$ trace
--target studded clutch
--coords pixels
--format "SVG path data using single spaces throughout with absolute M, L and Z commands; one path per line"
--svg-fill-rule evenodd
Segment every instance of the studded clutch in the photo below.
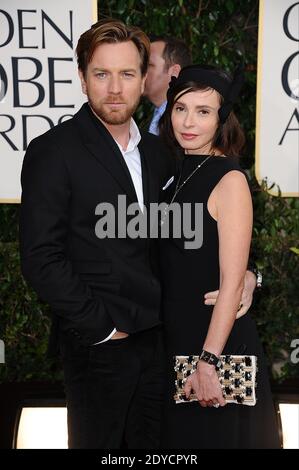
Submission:
M 257 356 L 235 355 L 220 355 L 221 364 L 217 372 L 219 380 L 226 403 L 232 403 L 253 406 L 256 404 L 256 386 L 257 360 Z M 191 393 L 188 400 L 184 392 L 184 386 L 187 379 L 191 373 L 195 372 L 199 356 L 191 355 L 189 356 L 174 356 L 175 385 L 175 390 L 174 399 L 177 404 L 184 403 L 197 400 L 196 394 Z

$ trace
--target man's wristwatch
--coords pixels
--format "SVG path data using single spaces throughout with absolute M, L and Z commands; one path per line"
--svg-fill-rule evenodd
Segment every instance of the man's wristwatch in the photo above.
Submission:
M 205 350 L 202 350 L 202 351 L 199 357 L 199 360 L 206 362 L 211 365 L 214 365 L 216 369 L 219 369 L 221 365 L 221 361 L 219 357 L 216 356 L 216 355 Z

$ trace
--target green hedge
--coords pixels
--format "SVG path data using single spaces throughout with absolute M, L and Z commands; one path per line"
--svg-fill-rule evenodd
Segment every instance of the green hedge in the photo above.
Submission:
M 248 144 L 243 163 L 251 176 L 255 213 L 255 219 L 252 248 L 254 258 L 264 275 L 264 287 L 252 308 L 274 377 L 281 380 L 299 375 L 299 366 L 290 363 L 290 344 L 293 338 L 299 338 L 299 304 L 298 300 L 299 258 L 299 199 L 271 196 L 267 191 L 266 180 L 260 188 L 255 179 L 252 166 L 254 162 L 256 71 L 258 2 L 251 0 L 238 1 L 234 0 L 203 0 L 195 1 L 171 0 L 167 2 L 155 0 L 101 0 L 99 7 L 100 17 L 113 16 L 141 27 L 147 32 L 158 34 L 168 34 L 183 38 L 191 47 L 194 62 L 213 63 L 232 71 L 237 63 L 243 61 L 246 68 L 246 85 L 242 94 L 238 114 L 246 132 Z M 0 205 L 0 338 L 4 340 L 6 348 L 6 365 L 0 365 L 0 381 L 19 381 L 37 379 L 55 380 L 61 376 L 59 365 L 51 362 L 45 358 L 49 326 L 49 310 L 25 284 L 20 273 L 17 229 L 18 205 Z M 147 116 L 150 107 L 143 102 L 137 113 L 137 120 L 141 123 Z

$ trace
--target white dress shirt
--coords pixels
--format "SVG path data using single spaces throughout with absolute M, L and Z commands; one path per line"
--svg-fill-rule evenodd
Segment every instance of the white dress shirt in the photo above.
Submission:
M 133 182 L 137 197 L 138 202 L 141 209 L 143 212 L 144 201 L 143 194 L 142 175 L 142 171 L 140 155 L 138 147 L 141 137 L 139 130 L 133 118 L 131 118 L 130 125 L 130 137 L 128 145 L 126 150 L 123 150 L 122 146 L 115 140 L 123 156 L 128 168 Z
M 130 125 L 130 136 L 128 145 L 126 150 L 123 150 L 122 146 L 114 139 L 120 150 L 126 163 L 131 176 L 136 193 L 138 202 L 141 209 L 143 212 L 144 204 L 143 190 L 142 177 L 142 171 L 140 155 L 138 147 L 141 137 L 139 130 L 133 118 L 131 118 Z M 99 342 L 94 344 L 95 345 L 102 343 L 109 340 L 117 331 L 115 327 L 112 332 L 103 340 Z

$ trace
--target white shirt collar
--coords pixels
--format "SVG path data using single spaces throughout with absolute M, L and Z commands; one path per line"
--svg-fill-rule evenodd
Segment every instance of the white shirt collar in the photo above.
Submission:
M 138 145 L 141 139 L 141 135 L 137 125 L 134 120 L 135 119 L 131 118 L 130 123 L 130 127 L 129 132 L 130 136 L 128 144 L 127 149 L 124 151 L 121 145 L 116 141 L 117 144 L 123 154 L 129 152 L 134 151 Z

